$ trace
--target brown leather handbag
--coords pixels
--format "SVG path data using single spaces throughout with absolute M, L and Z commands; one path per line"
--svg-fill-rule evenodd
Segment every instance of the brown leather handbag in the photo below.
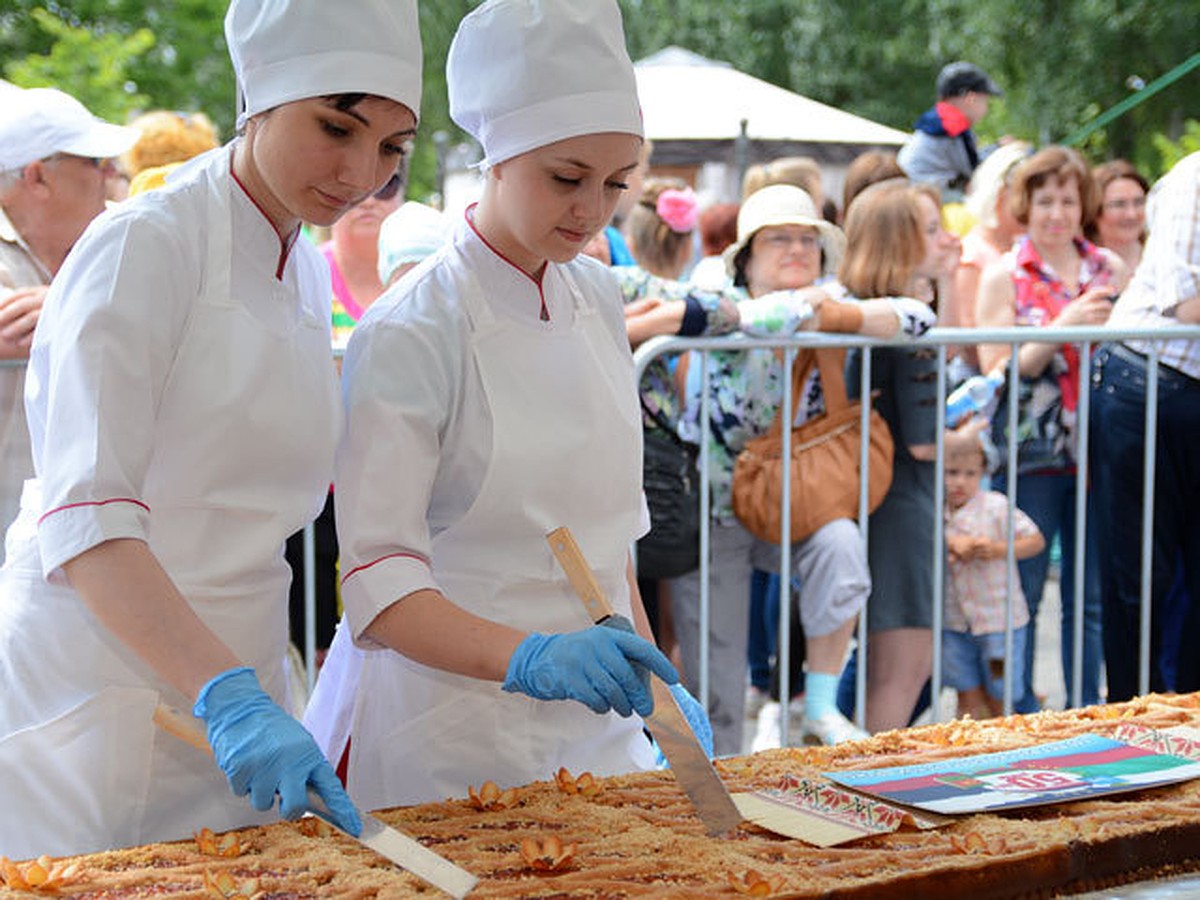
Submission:
M 804 401 L 800 394 L 814 364 L 819 370 L 826 411 L 792 429 L 790 498 L 792 543 L 805 540 L 826 524 L 838 518 L 857 519 L 860 493 L 861 401 L 848 402 L 844 374 L 845 349 L 804 349 L 797 354 L 792 370 L 794 406 Z M 735 462 L 732 485 L 733 511 L 739 520 L 754 536 L 777 545 L 781 540 L 783 462 L 782 455 L 782 407 L 767 433 L 748 441 Z M 886 422 L 876 410 L 870 412 L 868 507 L 872 513 L 882 502 L 892 482 L 893 440 Z

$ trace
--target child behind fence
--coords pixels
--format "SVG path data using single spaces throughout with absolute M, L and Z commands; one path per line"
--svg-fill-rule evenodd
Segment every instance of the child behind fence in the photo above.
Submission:
M 1023 660 L 1029 631 L 1029 611 L 1014 567 L 1011 578 L 1006 577 L 1008 506 L 1006 495 L 982 488 L 982 479 L 990 460 L 990 442 L 981 434 L 981 443 L 947 448 L 945 471 L 947 509 L 945 531 L 949 566 L 943 632 L 943 660 L 945 684 L 958 690 L 958 712 L 979 719 L 1002 713 L 1005 670 L 1006 591 L 1012 583 L 1012 659 Z M 1034 522 L 1019 509 L 1015 509 L 1014 554 L 1017 561 L 1038 554 L 1044 547 L 1044 539 Z M 1025 693 L 1023 665 L 1012 667 L 1012 697 L 1019 698 Z

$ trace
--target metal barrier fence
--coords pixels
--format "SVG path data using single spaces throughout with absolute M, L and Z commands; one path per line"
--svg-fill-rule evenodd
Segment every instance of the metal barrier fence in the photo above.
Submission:
M 634 354 L 639 384 L 648 363 L 662 355 L 698 350 L 706 364 L 711 351 L 783 350 L 785 372 L 790 372 L 797 349 L 804 347 L 862 347 L 860 397 L 871 396 L 871 348 L 894 346 L 928 346 L 937 355 L 937 404 L 932 582 L 934 587 L 932 680 L 934 713 L 939 716 L 942 681 L 942 627 L 945 596 L 943 533 L 944 471 L 947 346 L 977 344 L 1007 344 L 1012 349 L 1008 368 L 1007 421 L 1016 422 L 1018 393 L 1017 351 L 1023 343 L 1073 344 L 1080 348 L 1080 388 L 1076 426 L 1077 450 L 1074 567 L 1073 679 L 1070 706 L 1081 706 L 1087 513 L 1088 458 L 1090 411 L 1091 350 L 1098 344 L 1129 339 L 1156 340 L 1200 339 L 1200 326 L 1180 326 L 1171 328 L 1118 330 L 1104 327 L 965 329 L 937 328 L 916 340 L 887 340 L 808 332 L 785 338 L 752 338 L 743 334 L 699 338 L 657 337 L 640 346 Z M 1145 459 L 1143 498 L 1139 654 L 1139 693 L 1148 693 L 1150 680 L 1150 609 L 1159 348 L 1147 355 L 1147 395 L 1144 440 Z M 700 668 L 697 687 L 701 702 L 707 705 L 709 692 L 710 556 L 711 511 L 709 450 L 711 405 L 707 364 L 700 366 L 700 422 L 702 433 L 698 462 L 701 485 L 700 580 Z M 783 549 L 791 543 L 790 505 L 782 500 L 790 495 L 790 470 L 785 465 L 781 492 L 782 540 L 780 551 L 780 579 L 782 587 L 777 655 L 781 698 L 791 697 L 789 672 L 791 555 Z M 1008 516 L 1004 712 L 1011 713 L 1013 706 L 1012 666 L 1007 664 L 1013 658 L 1014 517 Z M 863 403 L 861 421 L 859 527 L 865 546 L 869 539 L 868 498 L 870 405 Z M 865 607 L 857 628 L 856 717 L 860 727 L 865 723 L 868 630 Z M 794 421 L 791 378 L 783 377 L 783 422 Z M 1016 440 L 1008 442 L 1007 473 L 1017 473 L 1017 446 Z M 780 702 L 782 744 L 788 744 L 788 704 Z M 1009 510 L 1016 506 L 1017 478 L 1006 478 Z M 784 428 L 782 458 L 790 459 L 791 429 Z
M 1080 348 L 1080 386 L 1076 426 L 1077 448 L 1074 573 L 1072 706 L 1081 705 L 1087 512 L 1088 450 L 1090 435 L 1090 404 L 1091 352 L 1096 344 L 1127 340 L 1200 340 L 1200 325 L 1153 329 L 1112 329 L 1107 327 L 968 329 L 937 328 L 916 340 L 887 340 L 808 332 L 785 338 L 752 338 L 740 333 L 718 337 L 656 337 L 640 346 L 633 355 L 639 383 L 647 365 L 661 355 L 697 351 L 705 357 L 714 350 L 783 350 L 785 369 L 789 373 L 797 350 L 803 347 L 862 347 L 860 396 L 870 396 L 872 348 L 895 346 L 929 346 L 937 354 L 937 407 L 934 512 L 944 507 L 944 452 L 947 346 L 975 344 L 1008 344 L 1011 350 L 1007 390 L 1009 422 L 1016 421 L 1018 372 L 1016 362 L 1018 348 L 1025 343 L 1074 344 Z M 1149 691 L 1151 638 L 1151 579 L 1159 349 L 1152 344 L 1147 363 L 1141 563 L 1140 578 L 1139 693 Z M 710 463 L 708 449 L 711 415 L 707 365 L 701 365 L 701 438 L 698 465 L 701 481 L 700 584 L 700 626 L 701 654 L 698 690 L 701 701 L 707 705 L 709 689 L 709 619 Z M 790 492 L 790 470 L 784 467 L 781 502 L 783 544 L 780 553 L 780 578 L 786 600 L 780 604 L 779 643 L 780 697 L 790 697 L 789 670 L 791 557 L 785 550 L 791 531 L 790 506 L 782 501 Z M 935 712 L 942 687 L 942 625 L 945 587 L 943 581 L 943 517 L 934 514 L 932 581 L 934 587 L 932 684 Z M 305 656 L 308 691 L 316 680 L 315 554 L 312 524 L 304 529 Z M 869 540 L 868 496 L 870 405 L 862 404 L 861 480 L 858 524 L 865 545 Z M 859 618 L 857 638 L 859 652 L 855 694 L 857 723 L 864 724 L 868 637 L 865 611 Z M 1007 542 L 1007 593 L 1005 662 L 1013 656 L 1014 520 L 1010 515 Z M 783 421 L 792 421 L 794 402 L 790 377 L 783 379 Z M 1005 664 L 1004 711 L 1012 712 L 1012 666 Z M 1017 442 L 1008 442 L 1007 473 L 1017 470 Z M 1009 509 L 1016 505 L 1017 478 L 1006 478 Z M 781 739 L 787 745 L 787 703 L 781 703 Z M 783 430 L 782 457 L 790 458 L 791 428 Z M 0 367 L 25 366 L 25 360 L 0 360 Z

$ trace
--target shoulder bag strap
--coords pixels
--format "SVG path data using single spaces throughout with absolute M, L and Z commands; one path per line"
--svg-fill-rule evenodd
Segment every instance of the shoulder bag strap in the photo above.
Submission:
M 846 353 L 845 348 L 822 348 L 815 351 L 816 361 L 820 375 L 823 395 L 827 414 L 846 409 L 849 405 L 845 382 L 844 370 Z
M 805 347 L 799 349 L 795 358 L 792 369 L 792 411 L 794 420 L 796 410 L 799 404 L 803 402 L 802 393 L 804 385 L 812 369 L 819 361 L 819 351 L 815 351 L 811 348 Z M 782 396 L 777 414 L 766 434 L 771 435 L 782 435 L 783 401 Z

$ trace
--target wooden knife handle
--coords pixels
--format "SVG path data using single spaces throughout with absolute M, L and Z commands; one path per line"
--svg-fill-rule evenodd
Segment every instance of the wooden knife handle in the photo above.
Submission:
M 567 526 L 563 526 L 552 531 L 547 536 L 547 540 L 556 558 L 566 574 L 571 585 L 584 604 L 593 622 L 598 623 L 613 615 L 614 611 L 606 598 L 587 561 Z
M 195 717 L 187 714 L 176 708 L 160 702 L 156 707 L 153 718 L 154 723 L 164 731 L 192 746 L 211 755 L 213 750 L 208 742 L 205 729 Z

